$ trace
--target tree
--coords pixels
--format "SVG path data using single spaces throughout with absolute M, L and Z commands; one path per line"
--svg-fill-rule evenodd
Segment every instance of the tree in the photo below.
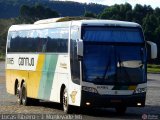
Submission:
M 156 16 L 160 16 L 160 8 L 155 8 L 154 13 Z
M 25 5 L 23 5 L 20 9 L 20 16 L 25 18 L 29 17 L 31 13 L 29 12 L 31 11 L 29 6 Z
M 38 4 L 39 5 L 36 5 L 32 7 L 26 6 L 28 5 L 23 5 L 20 10 L 20 19 L 22 22 L 23 23 L 32 23 L 38 20 L 43 19 L 58 17 L 59 17 L 59 15 L 56 11 L 52 11 L 50 8 L 46 8 Z
M 144 15 L 143 10 L 143 6 L 139 4 L 136 4 L 136 5 L 133 10 L 133 17 L 134 19 L 133 20 L 138 23 L 141 24 L 142 24 L 142 22 Z
M 85 17 L 87 17 L 96 18 L 96 14 L 93 13 L 89 11 L 85 11 L 84 16 Z
M 112 6 L 108 8 L 104 9 L 104 10 L 99 16 L 100 19 L 115 19 L 120 20 L 121 18 L 119 13 L 120 9 L 120 6 L 119 5 L 116 5 Z
M 147 14 L 152 14 L 153 12 L 153 10 L 151 6 L 147 6 L 145 5 L 143 6 L 139 4 L 136 4 L 136 5 L 133 10 L 133 16 L 134 20 L 132 20 L 140 24 L 143 24 L 143 17 L 144 19 Z
M 120 14 L 122 20 L 126 20 L 131 19 L 131 16 L 128 15 L 130 15 L 132 10 L 132 6 L 128 3 L 124 3 L 126 4 L 121 4 L 120 7 L 120 12 L 119 10 Z
M 146 40 L 154 41 L 153 40 L 155 39 L 155 35 L 154 32 L 156 29 L 158 21 L 157 20 L 156 16 L 153 14 L 150 15 L 149 13 L 144 19 L 143 22 L 143 27 Z
M 126 12 L 126 19 L 125 17 L 126 21 L 132 21 L 133 19 L 133 14 L 132 10 L 130 10 Z
M 104 19 L 109 19 L 124 20 L 131 20 L 132 19 L 131 15 L 132 17 L 132 7 L 129 3 L 125 3 L 123 6 L 123 4 L 119 5 L 116 4 L 110 7 L 105 9 L 99 16 L 99 18 Z

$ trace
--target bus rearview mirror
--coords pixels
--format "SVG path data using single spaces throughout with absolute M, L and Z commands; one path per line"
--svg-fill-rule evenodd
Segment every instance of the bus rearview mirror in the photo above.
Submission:
M 147 52 L 148 50 L 149 55 L 147 56 L 150 56 L 150 59 L 156 59 L 157 57 L 157 47 L 156 43 L 149 41 L 147 41 L 147 43 L 149 46 Z

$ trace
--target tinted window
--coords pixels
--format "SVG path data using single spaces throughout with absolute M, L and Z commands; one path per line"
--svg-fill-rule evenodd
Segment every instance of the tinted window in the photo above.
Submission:
M 139 43 L 143 43 L 144 41 L 141 29 L 139 28 L 126 28 L 110 27 L 84 27 L 82 31 L 83 33 L 82 39 L 85 41 L 89 41 L 104 42 L 122 42 Z
M 8 52 L 67 52 L 68 47 L 68 29 L 66 28 L 57 28 L 55 29 L 48 29 L 36 30 L 24 31 L 10 32 L 8 36 Z
M 49 29 L 48 34 L 48 39 L 47 43 L 46 52 L 67 52 L 68 50 L 68 46 L 67 48 L 68 44 L 68 39 L 69 33 L 67 28 L 59 28 L 55 29 Z

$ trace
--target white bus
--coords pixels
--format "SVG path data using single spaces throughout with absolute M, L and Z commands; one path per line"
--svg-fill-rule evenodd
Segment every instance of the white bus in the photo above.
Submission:
M 141 107 L 145 106 L 146 91 L 147 85 L 147 76 L 146 65 L 147 61 L 146 42 L 144 38 L 141 26 L 136 23 L 119 21 L 109 20 L 82 20 L 62 22 L 56 22 L 53 19 L 49 20 L 45 20 L 39 21 L 34 24 L 26 25 L 15 25 L 11 26 L 8 32 L 6 55 L 6 86 L 7 92 L 16 95 L 18 99 L 18 103 L 21 104 L 26 105 L 34 99 L 37 99 L 51 101 L 63 104 L 63 110 L 67 113 L 71 111 L 71 106 L 79 106 L 86 107 L 84 106 L 99 107 L 115 107 L 117 112 L 124 113 L 127 107 Z M 156 45 L 151 42 L 147 42 L 151 47 L 151 57 L 156 58 L 157 51 Z

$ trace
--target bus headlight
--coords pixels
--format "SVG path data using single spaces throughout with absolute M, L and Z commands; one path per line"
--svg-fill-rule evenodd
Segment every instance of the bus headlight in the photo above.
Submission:
M 146 86 L 145 88 L 138 88 L 133 92 L 136 93 L 143 93 L 147 91 L 147 90 Z
M 85 91 L 94 93 L 98 93 L 96 89 L 92 87 L 90 87 L 82 86 L 82 90 Z

